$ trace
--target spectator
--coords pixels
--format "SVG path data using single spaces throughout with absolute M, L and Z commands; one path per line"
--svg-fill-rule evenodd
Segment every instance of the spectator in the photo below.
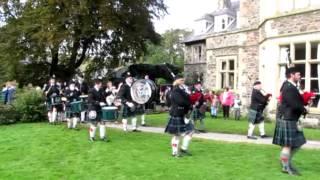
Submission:
M 224 92 L 220 95 L 220 101 L 222 105 L 223 111 L 223 115 L 224 119 L 230 118 L 229 117 L 230 107 L 232 106 L 234 102 L 234 98 L 233 94 L 230 90 L 229 87 L 226 87 Z
M 241 112 L 241 106 L 242 104 L 239 94 L 237 94 L 235 99 L 234 100 L 234 107 L 233 105 L 234 110 L 235 120 L 240 120 Z

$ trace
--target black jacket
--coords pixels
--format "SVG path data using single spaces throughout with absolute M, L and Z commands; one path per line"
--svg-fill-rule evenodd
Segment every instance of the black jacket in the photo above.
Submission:
M 60 95 L 60 91 L 58 86 L 56 85 L 50 86 L 52 85 L 46 85 L 45 89 L 44 90 L 44 91 L 46 94 L 47 99 L 50 99 L 51 97 L 58 96 Z
M 71 91 L 70 89 L 69 89 L 65 91 L 65 96 L 70 104 L 70 102 L 79 101 L 80 99 L 80 92 L 76 90 Z
M 125 83 L 125 84 L 122 85 L 118 93 L 118 98 L 120 98 L 122 103 L 125 104 L 127 102 L 129 102 L 134 103 L 131 96 L 130 89 L 131 89 L 129 85 Z
M 288 81 L 285 81 L 283 85 L 281 90 L 282 100 L 280 106 L 280 113 L 284 120 L 294 121 L 298 121 L 301 115 L 306 112 L 306 108 L 305 110 L 303 103 L 303 99 L 299 92 L 299 90 L 293 84 Z
M 106 103 L 105 96 L 105 94 L 102 88 L 98 91 L 94 88 L 93 88 L 89 90 L 88 97 L 89 110 L 91 110 L 100 111 L 101 109 L 100 102 L 102 102 Z
M 251 97 L 251 103 L 250 108 L 257 111 L 262 112 L 265 108 L 268 102 L 268 96 L 265 96 L 261 93 L 262 92 L 256 89 L 253 89 Z
M 87 83 L 86 82 L 80 83 L 78 82 L 76 85 L 80 91 L 81 94 L 83 95 L 87 95 L 89 91 L 89 87 Z
M 192 105 L 188 94 L 182 89 L 178 87 L 174 87 L 170 93 L 170 99 L 171 105 L 170 112 L 170 116 L 177 117 L 182 117 L 187 114 L 190 109 Z

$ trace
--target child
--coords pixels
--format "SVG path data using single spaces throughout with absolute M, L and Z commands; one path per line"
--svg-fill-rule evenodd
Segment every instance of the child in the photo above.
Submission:
M 240 97 L 238 94 L 234 100 L 234 107 L 233 105 L 235 116 L 235 120 L 240 120 L 241 110 L 241 104 L 242 106 L 241 102 Z
M 215 118 L 216 118 L 218 113 L 219 99 L 217 94 L 214 94 L 213 96 L 213 100 L 211 104 L 211 116 Z

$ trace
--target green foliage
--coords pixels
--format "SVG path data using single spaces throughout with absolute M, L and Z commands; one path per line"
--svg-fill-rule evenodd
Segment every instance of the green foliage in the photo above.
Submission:
M 30 68 L 25 66 L 27 64 L 36 64 L 38 68 L 44 66 L 48 67 L 41 70 L 46 73 L 36 72 L 31 75 L 27 82 L 21 78 L 21 83 L 27 84 L 31 82 L 42 83 L 36 79 L 44 74 L 46 79 L 53 74 L 62 79 L 67 79 L 74 75 L 79 66 L 86 61 L 93 61 L 93 64 L 103 65 L 95 68 L 107 68 L 119 62 L 135 61 L 146 49 L 145 43 L 148 40 L 154 43 L 158 42 L 161 37 L 155 32 L 151 19 L 166 14 L 166 8 L 162 0 L 138 0 L 134 1 L 124 0 L 101 0 L 97 1 L 81 0 L 28 0 L 24 1 L 10 0 L 2 0 L 0 4 L 0 16 L 4 24 L 0 29 L 0 63 L 9 62 L 5 69 L 7 79 L 16 79 L 19 74 L 23 76 L 29 72 Z M 1 67 L 0 72 L 3 71 Z
M 158 45 L 156 45 L 152 43 L 148 43 L 147 49 L 147 53 L 144 55 L 143 59 L 146 63 L 155 64 L 168 63 L 176 65 L 182 68 L 184 63 L 184 54 L 183 45 L 181 44 L 181 40 L 186 36 L 192 32 L 180 29 L 172 29 L 167 31 L 162 35 L 161 43 Z
M 16 123 L 18 121 L 19 117 L 17 113 L 16 112 L 14 107 L 9 105 L 5 105 L 1 104 L 0 107 L 0 125 L 4 125 Z
M 13 104 L 15 108 L 15 110 L 19 116 L 19 120 L 22 122 L 34 122 L 41 121 L 45 119 L 45 112 L 44 101 L 42 93 L 34 89 L 26 89 L 16 95 L 16 99 Z

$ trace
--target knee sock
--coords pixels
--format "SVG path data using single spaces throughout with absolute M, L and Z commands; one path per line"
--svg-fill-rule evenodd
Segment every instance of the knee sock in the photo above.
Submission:
M 173 136 L 172 140 L 171 141 L 172 151 L 172 155 L 177 155 L 178 154 L 179 142 L 179 137 L 177 136 Z
M 73 119 L 69 118 L 67 120 L 67 126 L 69 129 L 72 128 L 72 120 Z
M 78 120 L 78 119 L 79 118 L 75 117 L 71 120 L 73 120 L 73 124 L 72 128 L 76 128 Z
M 286 150 L 282 150 L 280 154 L 280 158 L 283 169 L 286 170 L 290 168 L 289 166 L 290 152 L 291 151 Z
M 48 112 L 48 117 L 49 123 L 52 123 L 52 113 L 50 112 Z
M 259 129 L 261 137 L 263 135 L 265 135 L 264 121 L 263 121 L 259 124 Z
M 56 122 L 57 118 L 57 111 L 53 111 L 52 114 L 52 121 L 53 123 Z
M 127 122 L 128 124 L 127 119 L 123 119 L 122 121 L 123 125 L 123 130 L 126 131 L 127 131 Z
M 131 119 L 132 126 L 133 130 L 136 130 L 137 128 L 137 118 L 135 117 Z
M 249 123 L 248 136 L 252 136 L 254 131 L 255 125 L 251 123 Z
M 81 122 L 84 122 L 85 120 L 85 111 L 81 112 Z
M 144 113 L 141 117 L 141 124 L 144 125 L 145 125 L 145 115 Z
M 192 138 L 193 137 L 189 134 L 188 134 L 183 137 L 183 141 L 182 144 L 181 149 L 186 151 L 187 150 L 188 150 L 189 145 Z
M 94 138 L 95 136 L 96 128 L 98 127 L 94 126 L 96 125 L 90 124 L 89 133 L 90 138 Z
M 104 124 L 100 124 L 100 128 L 99 126 L 100 130 L 100 138 L 102 139 L 106 137 L 106 128 Z

